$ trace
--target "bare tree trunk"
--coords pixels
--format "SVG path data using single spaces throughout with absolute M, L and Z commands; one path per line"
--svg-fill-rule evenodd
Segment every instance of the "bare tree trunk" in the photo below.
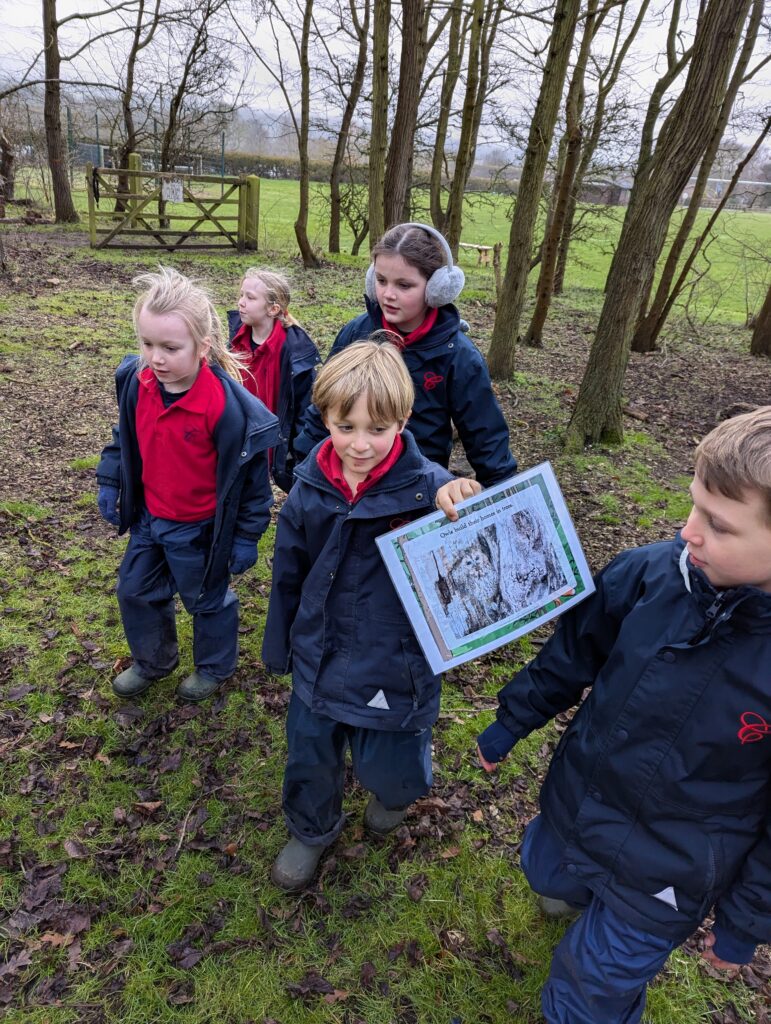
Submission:
M 0 126 L 0 216 L 5 216 L 5 204 L 14 199 L 15 181 L 15 171 L 14 167 L 15 157 L 12 146 L 4 130 Z
M 488 359 L 492 376 L 497 379 L 508 379 L 514 371 L 515 345 L 524 302 L 531 257 L 534 231 L 543 181 L 580 8 L 580 0 L 558 0 L 540 92 L 532 120 L 510 233 L 507 261 L 502 293 L 498 304 Z
M 308 58 L 309 40 L 313 7 L 313 0 L 306 0 L 303 19 L 300 47 L 301 93 L 301 116 L 299 142 L 300 184 L 300 200 L 297 218 L 294 225 L 295 234 L 305 268 L 316 268 L 321 264 L 309 241 L 307 231 L 309 207 L 310 177 L 309 154 L 308 146 L 310 113 L 310 69 Z
M 699 253 L 738 183 L 745 168 L 751 161 L 771 130 L 771 117 L 766 120 L 758 136 L 749 150 L 738 164 L 718 204 L 701 232 L 694 242 L 688 255 L 684 261 L 677 278 L 670 288 L 660 313 L 662 326 L 668 317 L 674 304 L 684 288 L 692 267 Z
M 51 175 L 56 223 L 74 223 L 80 220 L 75 209 L 70 189 L 68 159 L 61 122 L 60 68 L 61 60 L 58 39 L 58 23 L 56 15 L 56 0 L 42 0 L 45 67 L 44 118 L 49 168 Z
M 771 358 L 771 285 L 755 322 L 750 349 L 750 353 L 755 356 L 762 356 Z
M 715 159 L 739 89 L 747 81 L 746 73 L 756 41 L 763 13 L 764 0 L 753 0 L 752 9 L 740 55 L 734 68 L 721 108 L 719 118 L 703 157 L 686 212 L 671 246 L 652 302 L 637 327 L 631 345 L 632 351 L 643 353 L 656 350 L 658 337 L 666 321 L 665 306 L 668 310 L 672 307 L 667 302 L 679 261 L 698 214 Z
M 385 231 L 384 188 L 388 130 L 388 72 L 390 17 L 390 0 L 377 0 L 374 6 L 373 43 L 372 117 L 369 165 L 369 226 L 371 247 L 375 244 Z
M 120 195 L 130 192 L 130 179 L 128 173 L 123 173 L 123 169 L 127 168 L 129 154 L 137 149 L 138 142 L 132 107 L 133 102 L 136 65 L 139 53 L 151 42 L 160 21 L 160 0 L 156 0 L 151 21 L 144 36 L 142 32 L 145 9 L 145 0 L 139 0 L 130 48 L 126 60 L 126 73 L 125 84 L 121 94 L 121 105 L 124 127 L 124 139 L 117 156 L 117 165 L 121 172 L 118 176 L 116 190 L 119 194 L 115 204 L 115 211 L 126 211 L 126 200 Z
M 530 325 L 525 336 L 525 343 L 535 347 L 542 346 L 543 330 L 552 298 L 559 241 L 565 221 L 569 199 L 579 160 L 582 138 L 582 116 L 585 97 L 584 82 L 585 72 L 595 28 L 595 21 L 599 0 L 588 0 L 583 34 L 578 56 L 571 80 L 566 103 L 566 141 L 564 161 L 560 177 L 554 181 L 556 193 L 552 218 L 544 239 L 539 277 L 536 292 L 536 302 Z
M 448 243 L 456 259 L 462 228 L 463 200 L 476 149 L 476 139 L 480 120 L 477 116 L 478 109 L 484 104 L 484 97 L 487 87 L 487 75 L 489 68 L 489 59 L 486 67 L 481 66 L 484 56 L 489 55 L 489 46 L 485 48 L 486 43 L 483 30 L 489 13 L 483 0 L 474 0 L 471 12 L 471 27 L 469 47 L 469 56 L 461 124 L 461 131 L 450 190 L 446 216 L 446 232 Z
M 705 0 L 697 27 L 689 72 L 681 93 L 661 127 L 656 147 L 649 160 L 645 175 L 634 183 L 638 194 L 623 225 L 594 342 L 566 437 L 567 446 L 574 451 L 593 441 L 619 442 L 623 437 L 622 410 L 622 389 L 633 332 L 675 205 L 713 131 L 735 53 L 751 0 Z
M 649 166 L 652 156 L 655 128 L 660 116 L 663 100 L 667 91 L 691 58 L 693 46 L 689 47 L 678 56 L 677 49 L 680 27 L 679 23 L 682 0 L 673 0 L 666 43 L 667 68 L 652 90 L 641 134 L 641 139 L 635 173 L 635 183 L 631 193 L 625 216 L 625 222 L 634 216 L 634 205 L 642 191 L 637 188 L 638 182 L 642 183 L 647 177 Z M 615 252 L 605 287 L 606 291 L 616 258 Z M 652 273 L 645 286 L 649 292 L 653 279 Z
M 338 134 L 330 175 L 330 222 L 328 247 L 330 252 L 340 253 L 340 232 L 341 210 L 340 182 L 346 154 L 352 121 L 363 87 L 367 63 L 371 6 L 370 0 L 364 0 L 363 16 L 360 21 L 356 4 L 351 2 L 350 10 L 353 26 L 359 41 L 359 46 L 356 63 Z
M 445 214 L 442 204 L 442 185 L 446 164 L 445 148 L 447 140 L 452 100 L 462 66 L 462 60 L 467 34 L 466 30 L 461 31 L 463 8 L 463 0 L 452 0 L 451 9 L 447 64 L 443 77 L 439 101 L 439 107 L 429 187 L 429 200 L 432 225 L 442 233 L 445 229 Z
M 369 231 L 369 226 L 366 222 L 359 231 L 355 235 L 351 250 L 351 255 L 358 255 L 361 246 Z
M 430 190 L 432 221 L 436 227 L 444 232 L 455 258 L 461 237 L 464 196 L 475 158 L 478 137 L 485 101 L 488 95 L 490 72 L 490 57 L 505 5 L 501 0 L 472 0 L 467 11 L 460 42 L 453 47 L 452 23 L 448 68 L 440 100 L 439 121 L 434 152 Z M 450 184 L 446 210 L 442 210 L 441 193 L 441 181 L 445 163 L 444 151 L 453 93 L 457 80 L 455 57 L 460 68 L 467 37 L 470 43 L 459 142 Z
M 468 64 L 466 75 L 466 86 L 463 105 L 460 137 L 450 189 L 446 219 L 446 237 L 455 258 L 457 258 L 462 226 L 462 206 L 466 183 L 470 169 L 470 161 L 474 147 L 473 129 L 476 104 L 481 101 L 479 96 L 480 62 L 480 48 L 484 18 L 484 0 L 473 0 L 471 10 L 471 23 Z
M 583 186 L 584 180 L 601 137 L 604 125 L 607 100 L 617 81 L 622 67 L 630 48 L 640 29 L 651 0 L 643 0 L 632 25 L 625 38 L 621 42 L 625 7 L 619 10 L 614 42 L 607 63 L 599 75 L 595 108 L 588 136 L 581 144 L 581 154 L 580 161 L 571 186 L 558 248 L 558 255 L 554 278 L 554 295 L 562 293 L 576 210 Z M 603 12 L 609 10 L 606 2 Z
M 384 206 L 385 228 L 391 227 L 402 220 L 410 184 L 409 176 L 417 119 L 421 80 L 425 54 L 426 10 L 422 0 L 402 0 L 402 39 L 397 104 L 392 131 L 384 182 Z

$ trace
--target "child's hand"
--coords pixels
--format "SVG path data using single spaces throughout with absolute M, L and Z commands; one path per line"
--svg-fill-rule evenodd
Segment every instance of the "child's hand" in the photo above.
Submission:
M 117 527 L 121 524 L 117 508 L 119 493 L 119 489 L 113 485 L 101 484 L 98 490 L 97 502 L 99 511 L 102 517 L 109 523 Z
M 487 773 L 494 773 L 498 767 L 498 763 L 492 763 L 487 761 L 484 757 L 478 744 L 477 747 L 477 755 L 480 764 Z
M 450 521 L 456 521 L 459 517 L 455 508 L 456 504 L 481 492 L 482 488 L 478 481 L 468 478 L 456 478 L 439 488 L 436 495 L 436 507 L 445 514 Z
M 704 949 L 701 954 L 704 960 L 708 962 L 714 968 L 735 974 L 739 971 L 741 965 L 725 961 L 716 956 L 712 949 L 716 941 L 716 935 L 710 930 L 704 938 Z
M 257 544 L 255 540 L 250 538 L 235 536 L 233 543 L 229 565 L 229 572 L 234 575 L 244 573 L 256 563 L 257 557 Z

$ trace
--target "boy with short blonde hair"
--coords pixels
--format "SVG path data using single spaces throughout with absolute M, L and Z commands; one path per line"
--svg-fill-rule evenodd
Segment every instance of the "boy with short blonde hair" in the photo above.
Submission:
M 262 655 L 268 669 L 280 675 L 292 671 L 293 690 L 287 717 L 288 760 L 283 785 L 283 810 L 291 837 L 273 865 L 272 880 L 283 889 L 297 892 L 310 882 L 324 849 L 336 840 L 346 822 L 342 807 L 345 752 L 350 747 L 354 771 L 371 796 L 364 815 L 365 826 L 376 834 L 387 834 L 401 823 L 410 804 L 428 792 L 432 782 L 431 729 L 439 711 L 440 677 L 433 673 L 419 647 L 375 543 L 376 537 L 433 510 L 437 496 L 456 501 L 477 491 L 476 482 L 455 480 L 446 469 L 426 459 L 404 427 L 412 407 L 413 385 L 404 361 L 394 346 L 367 341 L 351 345 L 322 366 L 312 395 L 330 433 L 296 469 L 295 483 L 278 518 L 273 577 Z
M 325 366 L 314 386 L 312 399 L 323 419 L 327 420 L 330 410 L 337 408 L 345 417 L 361 394 L 367 393 L 367 405 L 373 420 L 383 423 L 396 421 L 404 423 L 410 415 L 414 398 L 414 387 L 401 355 L 393 344 L 370 340 L 357 343 L 357 347 L 344 350 Z
M 598 575 L 596 593 L 560 619 L 550 643 L 500 692 L 497 719 L 478 738 L 478 753 L 484 770 L 492 772 L 517 741 L 580 701 L 584 689 L 592 687 L 555 750 L 540 796 L 541 812 L 527 827 L 521 850 L 522 868 L 545 909 L 580 913 L 556 948 L 541 1001 L 548 1024 L 636 1024 L 643 1014 L 647 983 L 714 907 L 715 923 L 706 940 L 705 958 L 718 968 L 733 970 L 752 959 L 756 945 L 771 939 L 771 405 L 720 424 L 697 447 L 691 493 L 693 508 L 677 539 L 622 553 Z

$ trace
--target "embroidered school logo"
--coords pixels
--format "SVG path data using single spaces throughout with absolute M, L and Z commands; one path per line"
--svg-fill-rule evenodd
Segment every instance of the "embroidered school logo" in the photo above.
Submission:
M 428 391 L 434 390 L 444 379 L 444 377 L 429 371 L 424 374 L 424 389 Z
M 740 718 L 742 725 L 738 732 L 738 737 L 743 745 L 747 743 L 758 742 L 771 733 L 771 725 L 758 713 L 749 711 L 743 713 Z
M 185 442 L 192 442 L 198 432 L 198 428 L 191 428 L 189 429 L 185 429 L 183 434 Z

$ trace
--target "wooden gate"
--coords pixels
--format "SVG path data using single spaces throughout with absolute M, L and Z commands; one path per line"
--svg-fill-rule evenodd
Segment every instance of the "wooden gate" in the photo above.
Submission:
M 131 154 L 128 169 L 87 166 L 87 183 L 90 243 L 92 248 L 118 247 L 127 248 L 162 248 L 168 251 L 227 248 L 258 249 L 259 178 L 255 176 L 228 177 L 147 171 L 140 170 L 138 155 Z M 129 184 L 128 192 L 118 190 L 118 176 L 125 176 Z M 106 203 L 110 209 L 99 209 L 100 203 Z M 116 202 L 125 208 L 116 210 Z

